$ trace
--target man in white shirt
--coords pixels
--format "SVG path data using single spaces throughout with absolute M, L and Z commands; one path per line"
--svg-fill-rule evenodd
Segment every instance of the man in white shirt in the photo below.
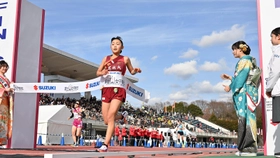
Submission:
M 272 122 L 276 123 L 280 123 L 280 114 L 279 116 L 280 108 L 280 27 L 279 27 L 272 30 L 271 35 L 272 50 L 272 54 L 268 67 L 269 75 L 267 79 L 266 80 L 266 94 L 268 97 L 272 97 Z

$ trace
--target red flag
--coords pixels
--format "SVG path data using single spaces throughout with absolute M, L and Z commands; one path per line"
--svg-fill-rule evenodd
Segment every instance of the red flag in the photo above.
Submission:
M 172 106 L 172 109 L 175 109 L 175 101 Z

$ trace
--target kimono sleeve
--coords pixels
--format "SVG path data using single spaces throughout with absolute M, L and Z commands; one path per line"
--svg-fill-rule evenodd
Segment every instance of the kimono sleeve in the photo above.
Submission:
M 245 84 L 249 74 L 250 68 L 252 64 L 249 60 L 241 59 L 243 60 L 240 60 L 237 66 L 235 74 L 230 85 L 230 87 L 232 91 L 233 94 L 239 92 L 240 90 L 244 85 Z

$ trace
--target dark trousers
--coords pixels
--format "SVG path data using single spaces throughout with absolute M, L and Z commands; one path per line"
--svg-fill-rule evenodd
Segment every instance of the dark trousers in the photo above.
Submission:
M 280 96 L 275 96 L 277 97 L 272 97 L 272 122 L 275 123 L 279 123 L 280 121 L 280 113 L 279 115 L 280 109 Z
M 134 136 L 130 136 L 130 141 L 129 142 L 130 146 L 134 146 L 135 138 Z

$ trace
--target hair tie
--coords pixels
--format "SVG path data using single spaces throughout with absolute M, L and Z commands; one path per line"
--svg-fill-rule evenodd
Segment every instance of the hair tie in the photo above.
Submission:
M 1 55 L 0 57 L 0 61 L 4 60 L 4 59 Z
M 239 46 L 239 50 L 240 49 L 244 52 L 246 52 L 248 47 L 246 44 L 240 44 Z

